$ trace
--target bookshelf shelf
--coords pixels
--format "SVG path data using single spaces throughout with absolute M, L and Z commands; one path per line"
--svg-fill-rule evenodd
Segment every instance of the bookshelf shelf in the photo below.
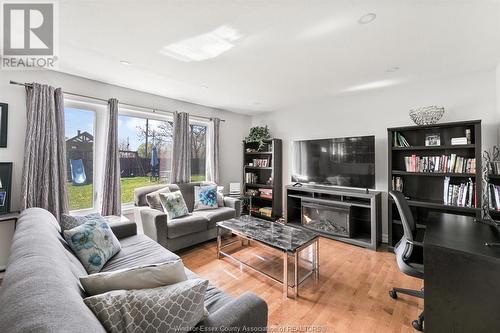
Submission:
M 482 184 L 481 169 L 481 121 L 477 120 L 457 122 L 437 124 L 428 126 L 413 126 L 388 128 L 388 188 L 392 190 L 393 180 L 395 185 L 402 185 L 402 190 L 406 197 L 410 198 L 408 202 L 417 225 L 417 237 L 422 238 L 430 211 L 445 213 L 481 217 Z M 438 157 L 443 155 L 450 156 L 453 154 L 466 160 L 475 159 L 475 173 L 435 172 L 416 172 L 406 171 L 408 167 L 408 157 L 415 155 L 421 158 L 425 158 L 423 164 L 426 169 L 427 157 L 436 157 L 437 163 L 441 163 Z M 388 242 L 389 248 L 393 248 L 403 235 L 403 229 L 397 208 L 393 200 L 389 197 L 387 201 L 388 207 Z M 449 177 L 449 188 L 447 193 L 451 193 L 455 199 L 465 192 L 465 202 L 468 203 L 470 190 L 474 193 L 475 197 L 471 199 L 473 207 L 445 204 L 445 194 L 444 190 L 446 177 Z M 460 145 L 451 145 L 452 138 L 465 137 L 467 132 L 469 134 L 470 144 Z M 439 137 L 441 145 L 437 146 L 426 146 L 426 137 Z M 394 146 L 395 141 L 400 145 L 409 145 L 404 147 Z M 500 174 L 497 178 L 497 184 L 500 184 Z M 471 188 L 469 177 L 474 184 Z M 466 162 L 463 171 L 469 166 Z M 466 184 L 465 190 L 460 184 Z M 459 191 L 455 192 L 458 187 Z
M 469 144 L 467 145 L 452 145 L 430 146 L 421 146 L 399 147 L 392 147 L 392 150 L 397 151 L 407 151 L 428 150 L 442 150 L 463 149 L 475 149 L 477 145 L 473 144 Z
M 271 151 L 267 151 L 263 152 L 265 151 L 260 152 L 256 151 L 257 152 L 244 152 L 245 155 L 272 155 L 272 152 Z
M 457 177 L 472 178 L 476 177 L 476 173 L 453 173 L 431 172 L 410 172 L 398 170 L 393 170 L 392 173 L 394 175 L 401 175 L 416 176 L 420 176 L 441 177 Z
M 246 186 L 250 187 L 261 188 L 265 188 L 272 189 L 273 187 L 273 185 L 264 184 L 250 183 L 245 183 Z
M 272 167 L 258 167 L 245 165 L 245 167 L 244 165 L 245 169 L 249 169 L 262 170 L 272 170 Z
M 270 207 L 272 218 L 257 212 L 247 212 L 253 216 L 270 220 L 275 220 L 282 217 L 282 141 L 279 139 L 270 139 L 264 141 L 266 146 L 263 151 L 255 151 L 247 152 L 247 149 L 257 150 L 259 143 L 247 143 L 243 141 L 243 193 L 247 196 L 251 195 L 251 199 L 252 207 Z M 272 198 L 260 197 L 260 192 L 265 190 L 272 190 Z M 261 164 L 254 159 L 261 159 L 268 160 Z M 248 166 L 251 162 L 255 166 Z M 253 196 L 252 192 L 259 192 Z M 264 167 L 255 165 L 267 165 Z M 251 175 L 247 179 L 247 174 Z M 266 183 L 271 181 L 271 185 Z

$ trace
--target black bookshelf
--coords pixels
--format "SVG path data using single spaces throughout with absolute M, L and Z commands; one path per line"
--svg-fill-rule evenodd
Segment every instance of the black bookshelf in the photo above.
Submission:
M 488 176 L 488 185 L 491 184 L 495 186 L 500 186 L 500 175 L 496 174 L 489 173 Z M 500 210 L 496 210 L 494 206 L 491 206 L 488 202 L 489 212 L 491 217 L 496 221 L 500 221 Z M 488 199 L 489 199 L 491 195 L 491 201 L 495 201 L 495 197 L 492 194 L 489 188 L 487 189 L 488 193 Z
M 392 190 L 392 183 L 393 177 L 400 177 L 403 182 L 403 192 L 407 198 L 417 226 L 417 236 L 422 238 L 430 212 L 438 212 L 472 216 L 480 218 L 481 214 L 482 184 L 481 177 L 481 121 L 477 120 L 446 123 L 423 126 L 412 126 L 388 128 L 388 188 Z M 412 155 L 423 156 L 439 156 L 453 154 L 466 158 L 476 158 L 476 171 L 472 173 L 438 172 L 417 172 L 407 171 L 404 158 Z M 475 191 L 476 201 L 473 207 L 448 205 L 444 203 L 443 196 L 444 177 L 450 177 L 450 184 L 456 184 L 468 182 L 470 178 L 475 185 Z M 388 243 L 391 250 L 403 235 L 403 229 L 397 208 L 392 199 L 388 195 Z M 464 137 L 466 130 L 471 130 L 470 143 L 459 145 L 451 145 L 451 139 L 457 137 Z M 428 134 L 439 134 L 441 146 L 426 146 L 425 141 Z M 395 146 L 394 139 L 394 133 L 399 133 L 408 141 L 409 147 L 403 147 Z M 497 183 L 500 184 L 500 177 Z
M 272 209 L 271 218 L 253 211 L 252 216 L 265 219 L 274 220 L 282 217 L 282 141 L 279 139 L 270 139 L 264 141 L 265 145 L 259 151 L 259 143 L 249 143 L 243 142 L 243 194 L 248 195 L 250 191 L 255 191 L 258 193 L 259 189 L 272 189 L 272 198 L 261 197 L 257 195 L 250 197 L 252 208 L 269 207 Z M 254 162 L 255 159 L 267 160 L 267 166 L 257 166 Z M 256 175 L 257 181 L 247 181 L 246 176 L 248 172 Z M 249 164 L 254 163 L 254 165 Z

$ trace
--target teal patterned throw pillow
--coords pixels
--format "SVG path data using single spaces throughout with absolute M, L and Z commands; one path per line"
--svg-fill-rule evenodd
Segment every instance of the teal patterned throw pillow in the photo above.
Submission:
M 217 185 L 211 186 L 194 186 L 195 194 L 194 211 L 201 210 L 218 208 L 217 195 Z
M 166 212 L 169 219 L 173 219 L 184 216 L 189 214 L 189 212 L 181 192 L 179 191 L 168 193 L 159 193 L 161 202 L 164 212 Z
M 102 216 L 96 216 L 96 218 L 88 221 L 72 229 L 63 231 L 64 238 L 67 242 L 86 270 L 89 274 L 98 273 L 109 259 L 119 252 L 121 248 L 120 244 L 118 240 L 107 223 Z

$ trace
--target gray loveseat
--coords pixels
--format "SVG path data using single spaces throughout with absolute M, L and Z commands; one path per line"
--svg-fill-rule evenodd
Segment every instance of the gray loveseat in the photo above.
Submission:
M 136 221 L 141 221 L 143 228 L 145 234 L 169 250 L 174 251 L 209 240 L 217 238 L 216 222 L 227 220 L 241 215 L 241 202 L 237 199 L 229 197 L 224 197 L 224 207 L 219 207 L 215 209 L 196 211 L 193 212 L 194 204 L 194 187 L 209 183 L 192 182 L 194 183 L 176 184 L 170 184 L 147 186 L 139 188 L 134 191 L 135 216 Z M 170 220 L 164 212 L 149 207 L 145 196 L 150 193 L 165 187 L 169 188 L 171 192 L 180 190 L 188 208 L 190 215 Z
M 105 332 L 104 328 L 83 301 L 85 294 L 77 277 L 87 274 L 80 262 L 72 253 L 56 228 L 56 219 L 49 212 L 39 208 L 32 208 L 22 212 L 14 237 L 6 273 L 0 289 L 0 332 L 71 332 L 75 333 Z M 240 330 L 244 327 L 253 327 L 258 331 L 265 329 L 267 322 L 267 304 L 257 296 L 251 293 L 245 293 L 235 299 L 209 284 L 205 298 L 205 305 L 210 314 L 200 325 L 199 331 L 215 332 Z M 122 248 L 104 267 L 102 271 L 110 271 L 118 269 L 161 262 L 179 257 L 162 247 L 144 235 L 137 235 L 135 222 L 113 224 L 112 229 L 120 241 Z M 186 269 L 188 277 L 196 277 L 194 273 Z

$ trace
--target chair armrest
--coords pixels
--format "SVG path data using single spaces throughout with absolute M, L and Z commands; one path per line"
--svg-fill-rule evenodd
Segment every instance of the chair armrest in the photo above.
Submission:
M 422 247 L 425 245 L 421 242 L 415 241 L 414 240 L 410 240 L 406 239 L 407 242 L 411 244 L 417 246 Z
M 136 235 L 137 233 L 137 226 L 135 222 L 118 222 L 110 225 L 110 227 L 114 234 L 118 239 L 120 239 Z
M 168 219 L 167 214 L 161 211 L 155 209 L 149 208 L 145 208 L 140 210 L 141 221 L 143 226 L 144 234 L 157 242 L 161 245 L 165 245 L 167 241 L 168 231 L 167 223 Z
M 239 297 L 231 301 L 207 317 L 201 324 L 202 327 L 207 328 L 206 332 L 241 332 L 247 330 L 251 332 L 266 332 L 268 316 L 268 307 L 266 302 L 256 295 L 250 292 L 245 292 Z
M 234 217 L 239 217 L 241 214 L 241 200 L 231 197 L 224 197 L 224 205 L 225 207 L 229 207 L 235 209 L 236 213 L 236 216 Z

